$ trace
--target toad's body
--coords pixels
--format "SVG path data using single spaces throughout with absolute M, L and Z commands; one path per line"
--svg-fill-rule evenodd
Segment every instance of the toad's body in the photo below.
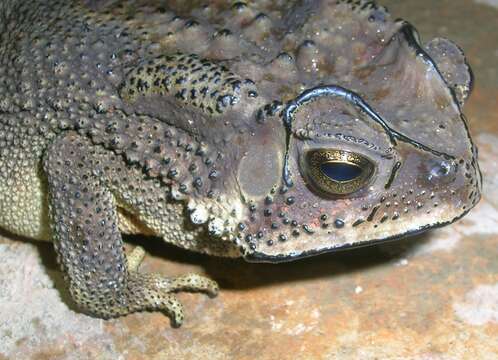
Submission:
M 242 256 L 257 261 L 280 261 L 399 236 L 452 222 L 474 207 L 480 196 L 480 177 L 474 149 L 460 109 L 470 90 L 472 76 L 461 51 L 447 39 L 435 39 L 422 48 L 415 31 L 406 23 L 393 21 L 384 9 L 366 1 L 252 1 L 251 5 L 226 1 L 202 2 L 150 1 L 36 1 L 6 0 L 0 6 L 0 225 L 12 232 L 38 239 L 53 240 L 73 298 L 83 310 L 100 317 L 118 316 L 141 310 L 163 310 L 178 324 L 182 321 L 181 306 L 171 292 L 182 290 L 197 290 L 215 294 L 217 284 L 194 274 L 172 279 L 136 271 L 141 257 L 139 249 L 126 257 L 122 247 L 121 232 L 152 234 L 184 248 L 222 256 Z

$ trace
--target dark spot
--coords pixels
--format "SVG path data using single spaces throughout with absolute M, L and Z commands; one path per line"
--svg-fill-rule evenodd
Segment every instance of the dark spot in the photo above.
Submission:
M 203 180 L 199 177 L 197 177 L 194 181 L 194 187 L 199 188 L 201 188 L 203 184 L 202 181 Z
M 268 16 L 267 15 L 263 13 L 259 13 L 255 18 L 256 21 L 261 21 L 268 18 Z
M 179 188 L 180 192 L 185 193 L 187 192 L 188 188 L 186 184 L 181 184 Z
M 215 35 L 216 37 L 221 36 L 228 36 L 232 34 L 232 32 L 228 29 L 222 29 L 218 31 L 217 31 Z
M 196 21 L 194 20 L 190 20 L 185 23 L 185 28 L 189 28 L 198 26 L 200 24 Z
M 237 2 L 233 4 L 232 7 L 235 10 L 240 11 L 246 8 L 247 8 L 247 7 L 246 3 L 242 2 Z
M 305 232 L 309 234 L 313 234 L 314 232 L 314 230 L 307 224 L 305 224 L 302 226 Z
M 168 171 L 167 177 L 171 179 L 173 179 L 177 177 L 178 175 L 178 171 L 176 169 L 172 169 Z
M 334 222 L 334 224 L 335 228 L 339 229 L 344 227 L 345 225 L 344 221 L 341 219 L 336 219 Z
M 374 207 L 371 212 L 367 218 L 367 221 L 371 222 L 373 219 L 377 211 L 379 210 L 380 206 L 381 205 L 378 205 Z
M 210 180 L 211 179 L 212 180 L 217 178 L 218 176 L 218 172 L 216 170 L 212 170 L 209 174 L 208 176 Z
M 306 39 L 308 40 L 303 41 L 302 46 L 307 47 L 313 47 L 315 46 L 315 42 L 312 40 Z

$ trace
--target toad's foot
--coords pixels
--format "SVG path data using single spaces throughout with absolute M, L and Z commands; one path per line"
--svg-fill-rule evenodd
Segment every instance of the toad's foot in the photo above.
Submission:
M 129 273 L 129 279 L 125 297 L 128 299 L 128 308 L 129 312 L 148 310 L 158 310 L 163 312 L 170 317 L 173 326 L 177 327 L 182 324 L 184 317 L 183 306 L 173 293 L 184 291 L 202 292 L 206 293 L 211 297 L 217 296 L 218 290 L 218 286 L 216 282 L 202 276 L 195 274 L 189 274 L 173 278 L 165 277 L 159 274 L 151 273 L 139 273 L 135 271 Z M 118 307 L 110 311 L 115 312 L 110 317 L 122 315 L 123 308 Z
M 183 309 L 181 304 L 172 293 L 183 291 L 194 292 L 202 292 L 211 297 L 215 297 L 220 289 L 216 282 L 200 275 L 194 274 L 188 274 L 173 278 L 165 277 L 159 274 L 139 273 L 138 268 L 145 256 L 145 252 L 142 247 L 137 246 L 127 255 L 128 267 L 130 280 L 133 279 L 129 284 L 132 288 L 128 289 L 132 293 L 144 293 L 145 298 L 157 299 L 157 309 L 165 312 L 171 319 L 172 325 L 176 327 L 180 326 L 184 318 Z M 138 287 L 138 289 L 133 289 L 133 287 Z

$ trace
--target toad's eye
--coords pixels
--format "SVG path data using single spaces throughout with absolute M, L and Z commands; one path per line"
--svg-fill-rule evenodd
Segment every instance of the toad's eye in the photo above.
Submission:
M 373 163 L 363 155 L 347 151 L 334 149 L 315 149 L 307 152 L 305 158 L 307 174 L 311 181 L 312 185 L 316 187 L 322 192 L 332 195 L 345 195 L 353 193 L 364 187 L 368 184 L 374 173 L 375 168 Z

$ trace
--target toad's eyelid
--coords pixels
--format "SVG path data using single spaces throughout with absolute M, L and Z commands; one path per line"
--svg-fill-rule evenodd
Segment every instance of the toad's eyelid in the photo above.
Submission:
M 456 159 L 453 155 L 438 151 L 415 140 L 391 128 L 386 122 L 361 96 L 354 92 L 341 86 L 335 85 L 321 85 L 314 88 L 304 91 L 296 98 L 288 103 L 286 108 L 283 111 L 283 122 L 287 131 L 286 140 L 286 152 L 284 158 L 284 164 L 282 172 L 282 177 L 285 184 L 291 187 L 293 183 L 292 179 L 292 175 L 289 169 L 289 147 L 291 138 L 293 131 L 293 124 L 295 113 L 304 105 L 311 103 L 319 98 L 329 96 L 341 98 L 357 107 L 359 110 L 367 115 L 369 119 L 381 126 L 388 137 L 392 147 L 396 147 L 398 140 L 409 144 L 424 151 L 445 159 Z

